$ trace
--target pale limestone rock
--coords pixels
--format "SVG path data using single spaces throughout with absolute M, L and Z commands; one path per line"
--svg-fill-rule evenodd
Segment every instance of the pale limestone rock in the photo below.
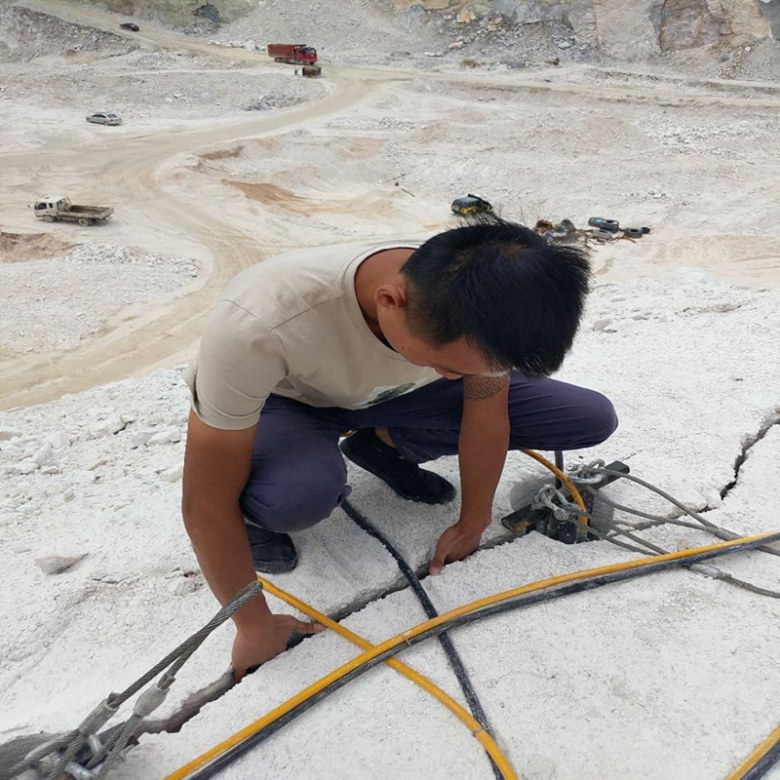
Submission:
M 94 438 L 98 438 L 109 435 L 115 434 L 124 429 L 127 423 L 123 421 L 119 415 L 114 415 L 105 419 L 96 422 L 90 426 L 89 431 L 90 435 Z
M 45 573 L 49 575 L 57 575 L 69 570 L 76 564 L 86 557 L 86 552 L 84 554 L 72 556 L 51 556 L 35 559 L 36 565 Z
M 8 470 L 13 473 L 23 474 L 30 474 L 37 470 L 40 466 L 34 460 L 31 459 L 25 460 Z
M 70 436 L 63 431 L 57 431 L 47 436 L 45 441 L 51 445 L 54 450 L 62 450 L 68 448 L 71 443 Z
M 32 459 L 39 467 L 43 465 L 53 457 L 54 449 L 50 443 L 46 442 L 36 451 L 32 458 Z
M 630 61 L 640 60 L 658 54 L 660 50 L 656 30 L 651 20 L 649 10 L 650 6 L 649 2 L 632 5 L 618 0 L 593 0 L 592 6 L 597 32 L 597 43 L 604 52 L 612 56 Z
M 754 38 L 762 39 L 771 36 L 771 23 L 762 13 L 758 3 L 745 2 L 745 0 L 706 0 L 706 4 L 711 14 L 716 18 L 726 20 L 731 32 L 735 37 Z
M 182 478 L 183 470 L 181 465 L 178 465 L 169 469 L 162 473 L 162 478 L 169 482 L 174 483 L 178 481 Z
M 151 446 L 160 444 L 177 443 L 181 441 L 182 437 L 182 433 L 180 429 L 176 428 L 170 428 L 168 429 L 164 429 L 156 433 L 147 440 L 147 446 Z
M 661 8 L 658 36 L 659 45 L 662 51 L 672 51 L 702 46 L 713 42 L 719 35 L 719 25 L 708 9 L 705 0 L 665 0 Z

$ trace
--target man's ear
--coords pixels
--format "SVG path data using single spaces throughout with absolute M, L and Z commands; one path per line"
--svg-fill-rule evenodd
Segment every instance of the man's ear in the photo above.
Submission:
M 389 309 L 405 308 L 407 305 L 407 293 L 405 281 L 402 276 L 398 279 L 391 282 L 384 283 L 377 288 L 375 294 L 375 301 L 378 307 Z

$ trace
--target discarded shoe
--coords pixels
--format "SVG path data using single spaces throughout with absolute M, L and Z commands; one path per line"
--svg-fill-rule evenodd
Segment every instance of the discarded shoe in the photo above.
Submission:
M 246 527 L 252 553 L 253 563 L 256 571 L 267 573 L 282 573 L 291 571 L 296 567 L 298 560 L 297 553 L 291 538 L 288 534 L 270 531 L 247 522 Z
M 358 466 L 380 478 L 387 484 L 402 498 L 426 504 L 443 504 L 452 501 L 456 493 L 454 486 L 438 474 L 421 468 L 417 465 L 406 460 L 394 448 L 382 442 L 372 428 L 361 429 L 344 439 L 339 445 L 344 456 Z

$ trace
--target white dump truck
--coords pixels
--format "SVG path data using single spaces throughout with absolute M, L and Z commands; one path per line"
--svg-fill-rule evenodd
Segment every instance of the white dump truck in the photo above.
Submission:
M 110 218 L 114 211 L 112 207 L 78 205 L 72 204 L 67 197 L 60 196 L 56 197 L 45 197 L 35 202 L 34 207 L 35 217 L 47 222 L 62 221 L 73 221 L 84 227 L 98 222 L 104 222 Z

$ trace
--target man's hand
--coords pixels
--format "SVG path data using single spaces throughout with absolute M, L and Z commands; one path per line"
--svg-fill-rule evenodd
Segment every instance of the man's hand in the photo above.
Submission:
M 479 526 L 475 527 L 458 522 L 446 530 L 439 539 L 434 556 L 430 564 L 429 571 L 431 575 L 437 575 L 441 573 L 445 563 L 462 559 L 478 549 L 484 527 Z
M 477 550 L 482 534 L 491 522 L 493 497 L 501 474 L 509 443 L 510 427 L 508 411 L 509 376 L 465 376 L 463 380 L 463 407 L 459 440 L 459 458 L 462 500 L 459 521 L 442 533 L 429 569 L 431 575 L 438 575 L 447 562 L 461 559 Z
M 309 635 L 322 631 L 324 626 L 314 623 L 306 623 L 288 615 L 271 614 L 261 627 L 250 631 L 239 628 L 234 641 L 231 660 L 235 680 L 239 681 L 245 676 L 248 670 L 265 662 L 284 651 L 293 633 Z
M 184 469 L 183 506 L 184 520 L 202 569 L 212 590 L 222 604 L 226 604 L 248 583 L 256 577 L 246 530 L 239 503 L 239 497 L 247 481 L 250 471 L 255 429 L 228 431 L 210 428 L 191 412 Z M 262 593 L 242 607 L 233 617 L 238 632 L 233 646 L 232 663 L 236 680 L 240 680 L 251 667 L 261 664 L 284 650 L 293 632 L 310 634 L 322 628 L 300 621 L 290 616 L 271 614 Z

